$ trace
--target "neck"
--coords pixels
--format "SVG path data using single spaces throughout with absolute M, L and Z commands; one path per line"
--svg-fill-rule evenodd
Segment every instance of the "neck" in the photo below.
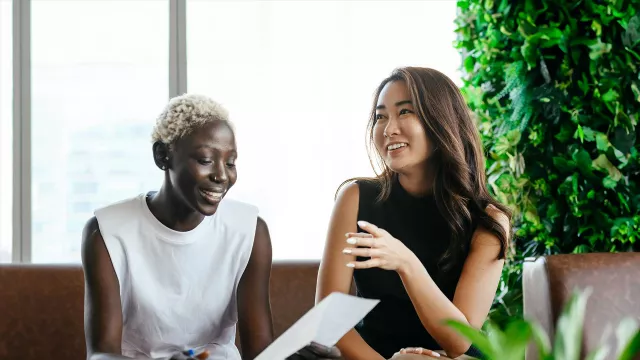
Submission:
M 175 231 L 188 231 L 192 230 L 200 224 L 204 218 L 203 215 L 184 205 L 175 195 L 165 183 L 158 192 L 147 201 L 150 211 L 162 224 Z
M 415 196 L 423 196 L 427 194 L 432 190 L 434 181 L 433 172 L 430 166 L 425 167 L 420 165 L 420 168 L 410 171 L 403 172 L 398 174 L 400 184 L 404 189 L 408 193 Z

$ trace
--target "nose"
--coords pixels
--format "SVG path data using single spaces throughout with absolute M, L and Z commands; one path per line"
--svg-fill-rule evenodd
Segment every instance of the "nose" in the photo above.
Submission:
M 212 172 L 211 170 L 210 177 L 211 181 L 215 182 L 216 183 L 225 183 L 229 180 L 228 179 L 227 169 L 223 161 L 216 161 L 212 167 Z
M 384 129 L 384 137 L 389 138 L 398 135 L 399 133 L 398 119 L 394 116 L 390 116 Z

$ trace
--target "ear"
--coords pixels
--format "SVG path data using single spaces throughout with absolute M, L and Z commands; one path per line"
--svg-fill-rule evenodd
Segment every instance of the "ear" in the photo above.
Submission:
M 168 145 L 160 141 L 158 141 L 153 144 L 152 148 L 155 165 L 162 170 L 166 170 L 170 168 L 170 150 Z

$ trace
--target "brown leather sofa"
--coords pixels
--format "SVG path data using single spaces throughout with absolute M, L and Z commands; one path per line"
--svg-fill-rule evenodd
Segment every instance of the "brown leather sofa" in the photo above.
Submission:
M 614 335 L 617 326 L 623 318 L 633 317 L 640 323 L 640 253 L 592 253 L 586 254 L 555 255 L 543 257 L 525 262 L 523 272 L 524 316 L 536 320 L 547 331 L 553 343 L 554 327 L 559 316 L 574 289 L 593 288 L 588 301 L 584 325 L 583 340 L 583 356 L 603 343 L 602 339 L 608 326 Z M 526 360 L 538 359 L 537 350 L 533 346 L 528 349 Z M 617 349 L 616 337 L 612 335 L 607 343 L 612 350 Z M 608 359 L 612 359 L 616 351 L 611 351 Z
M 83 307 L 84 285 L 83 273 L 80 266 L 28 265 L 0 265 L 0 360 L 40 360 L 47 359 L 82 360 L 86 358 L 83 322 Z M 276 336 L 281 334 L 314 305 L 316 279 L 319 262 L 274 262 L 271 280 L 271 304 Z

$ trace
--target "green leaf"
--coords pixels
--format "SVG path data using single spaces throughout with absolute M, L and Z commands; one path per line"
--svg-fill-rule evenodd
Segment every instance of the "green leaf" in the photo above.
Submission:
M 590 353 L 586 358 L 585 360 L 605 360 L 606 358 L 609 353 L 609 348 L 605 346 L 604 346 L 597 348 Z
M 592 175 L 592 160 L 588 152 L 584 149 L 580 149 L 573 157 L 576 164 L 581 173 L 588 176 Z
M 576 132 L 577 133 L 573 136 L 580 138 L 580 141 L 581 143 L 584 142 L 584 133 L 583 129 L 581 125 L 578 125 Z
M 614 89 L 610 89 L 603 95 L 602 96 L 602 100 L 606 102 L 611 102 L 617 99 L 618 99 L 619 95 Z
M 620 360 L 633 360 L 636 356 L 640 354 L 640 330 L 627 342 L 627 345 L 623 347 L 623 350 L 620 354 L 617 359 Z
M 583 129 L 582 130 L 584 135 L 584 139 L 585 139 L 588 141 L 594 141 L 595 139 L 595 131 L 589 127 L 585 126 L 581 128 Z
M 589 58 L 592 60 L 596 60 L 600 58 L 605 54 L 610 52 L 612 48 L 612 44 L 608 43 L 604 43 L 598 38 L 596 42 L 591 45 L 589 45 L 590 50 L 589 54 Z
M 592 165 L 594 168 L 602 171 L 608 173 L 608 177 L 617 182 L 622 178 L 622 174 L 609 160 L 606 155 L 602 154 L 599 157 L 592 161 Z
M 598 150 L 602 151 L 606 151 L 608 148 L 610 144 L 609 140 L 606 134 L 600 132 L 596 132 L 596 142 Z
M 555 167 L 559 170 L 563 172 L 568 172 L 573 171 L 574 167 L 575 169 L 575 164 L 571 161 L 569 161 L 562 157 L 558 156 L 552 158 L 552 160 Z
M 561 127 L 560 132 L 559 132 L 554 136 L 559 142 L 564 143 L 571 139 L 573 133 L 571 124 L 565 124 Z
M 617 184 L 617 180 L 616 180 L 609 176 L 606 176 L 603 180 L 602 182 L 604 187 L 609 189 L 613 189 L 615 188 Z
M 635 97 L 635 100 L 638 102 L 640 102 L 640 90 L 635 82 L 634 81 L 631 85 L 631 89 Z
M 503 342 L 500 349 L 500 358 L 509 359 L 523 359 L 526 351 L 527 346 L 532 337 L 532 332 L 531 327 L 525 320 L 514 320 L 513 322 L 509 323 L 505 330 L 504 335 Z
M 551 344 L 548 336 L 544 330 L 539 324 L 534 322 L 530 322 L 531 331 L 533 340 L 537 347 L 540 358 L 542 360 L 546 359 L 551 357 Z
M 469 56 L 464 59 L 464 68 L 467 73 L 472 73 L 474 69 L 475 65 L 475 59 L 471 56 Z
M 487 336 L 480 331 L 466 324 L 451 320 L 447 320 L 445 324 L 452 328 L 469 341 L 481 352 L 490 359 L 494 359 L 496 353 L 492 345 L 487 338 Z
M 577 254 L 582 253 L 588 253 L 590 249 L 589 248 L 587 245 L 582 244 L 577 246 L 576 247 L 573 252 L 573 253 Z
M 591 293 L 591 287 L 581 292 L 574 291 L 557 322 L 554 352 L 554 360 L 579 360 L 581 351 L 582 337 L 582 329 L 584 321 L 584 315 L 587 301 Z
M 621 321 L 616 330 L 616 336 L 618 343 L 617 359 L 621 360 L 624 359 L 632 359 L 634 355 L 640 354 L 640 328 L 636 320 L 632 318 L 626 318 Z

